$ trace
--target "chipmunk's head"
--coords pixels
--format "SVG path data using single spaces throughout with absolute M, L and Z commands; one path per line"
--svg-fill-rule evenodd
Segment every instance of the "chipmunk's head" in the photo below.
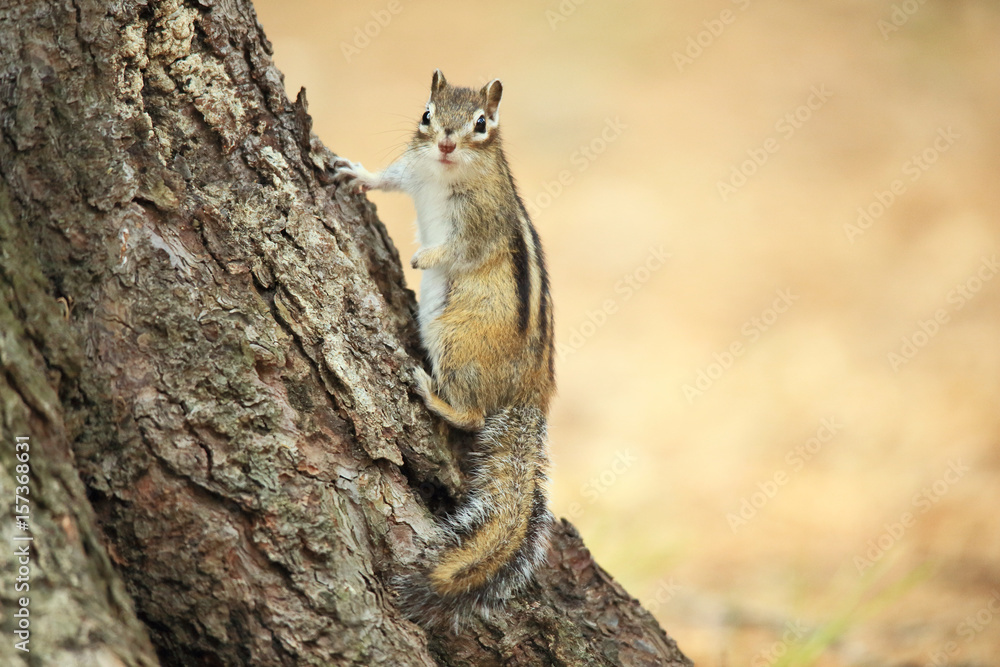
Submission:
M 477 171 L 489 161 L 494 161 L 494 153 L 500 149 L 498 109 L 502 93 L 502 84 L 497 78 L 491 81 L 478 91 L 449 85 L 440 70 L 435 70 L 432 81 L 431 92 L 425 111 L 420 119 L 414 143 L 444 174 L 457 174 L 471 168 Z

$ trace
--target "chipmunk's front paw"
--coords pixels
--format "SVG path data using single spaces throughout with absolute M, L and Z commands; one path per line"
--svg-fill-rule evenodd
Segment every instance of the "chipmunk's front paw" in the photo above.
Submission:
M 345 187 L 349 193 L 356 194 L 366 192 L 374 187 L 374 176 L 359 163 L 352 162 L 344 158 L 338 158 L 334 163 L 334 173 L 333 182 L 339 187 Z
M 432 268 L 441 264 L 443 257 L 443 251 L 441 245 L 428 248 L 421 248 L 414 254 L 411 260 L 411 264 L 412 268 L 417 269 L 424 270 Z
M 433 380 L 429 374 L 422 368 L 416 367 L 413 373 L 414 380 L 418 394 L 427 402 L 434 396 L 433 387 Z

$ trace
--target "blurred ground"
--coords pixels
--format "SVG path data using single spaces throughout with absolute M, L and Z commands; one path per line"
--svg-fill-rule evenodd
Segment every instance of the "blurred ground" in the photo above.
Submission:
M 502 118 L 508 155 L 547 248 L 557 312 L 559 394 L 552 413 L 553 507 L 579 527 L 599 561 L 652 610 L 686 653 L 702 665 L 810 664 L 823 665 L 994 665 L 1000 663 L 1000 284 L 1000 193 L 1000 6 L 988 1 L 636 2 L 339 2 L 258 0 L 257 7 L 291 97 L 306 85 L 316 132 L 331 149 L 375 169 L 397 156 L 422 112 L 433 69 L 440 66 L 453 84 L 480 85 L 497 75 L 505 82 Z M 372 195 L 404 258 L 413 254 L 412 208 L 405 196 Z

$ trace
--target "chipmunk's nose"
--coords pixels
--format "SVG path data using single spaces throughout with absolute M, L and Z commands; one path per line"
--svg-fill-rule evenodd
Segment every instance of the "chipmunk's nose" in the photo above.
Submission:
M 453 152 L 456 148 L 456 144 L 454 140 L 449 138 L 444 138 L 438 142 L 438 148 L 443 154 L 447 155 Z

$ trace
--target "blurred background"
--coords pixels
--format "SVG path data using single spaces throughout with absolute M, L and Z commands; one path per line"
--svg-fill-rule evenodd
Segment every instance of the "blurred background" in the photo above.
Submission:
M 702 665 L 996 665 L 1000 659 L 1000 212 L 1000 5 L 991 1 L 880 0 L 611 2 L 575 0 L 491 3 L 454 2 L 257 0 L 255 4 L 291 98 L 305 85 L 317 134 L 332 150 L 377 170 L 401 153 L 423 110 L 435 66 L 453 83 L 479 87 L 495 76 L 503 79 L 502 123 L 508 157 L 547 251 L 556 306 L 559 392 L 551 417 L 553 509 L 576 524 L 599 562 L 653 612 L 686 653 Z M 372 198 L 405 260 L 414 253 L 412 204 L 404 195 L 373 193 Z

